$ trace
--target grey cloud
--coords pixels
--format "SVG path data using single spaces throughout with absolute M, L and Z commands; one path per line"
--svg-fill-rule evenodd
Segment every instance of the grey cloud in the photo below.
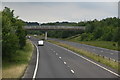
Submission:
M 61 21 L 78 21 L 76 22 L 83 20 L 100 19 L 108 17 L 112 17 L 117 16 L 117 6 L 116 4 L 118 3 L 110 2 L 101 3 L 95 2 L 90 2 L 86 4 L 86 3 L 79 2 L 77 3 L 68 3 L 70 2 L 64 3 L 58 3 L 46 2 L 48 3 L 44 2 L 46 3 L 39 2 L 35 3 L 31 2 L 32 3 L 27 2 L 19 3 L 21 2 L 14 3 L 10 2 L 12 3 L 3 3 L 3 6 L 7 6 L 15 10 L 15 14 L 19 16 L 20 16 L 21 19 L 28 21 L 33 21 L 44 22 Z

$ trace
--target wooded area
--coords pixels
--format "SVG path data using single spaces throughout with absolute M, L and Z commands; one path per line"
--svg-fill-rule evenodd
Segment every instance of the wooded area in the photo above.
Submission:
M 23 30 L 24 21 L 23 22 L 20 18 L 19 20 L 17 15 L 17 17 L 14 16 L 14 10 L 10 10 L 10 8 L 6 7 L 5 8 L 1 13 L 2 13 L 2 54 L 3 60 L 6 59 L 12 60 L 11 59 L 14 54 L 15 56 L 16 50 L 20 49 L 24 49 L 23 48 L 26 44 L 26 33 L 24 29 Z
M 111 18 L 113 17 L 109 18 L 108 18 L 100 20 L 96 20 L 96 19 L 92 21 L 84 21 L 76 23 L 62 22 L 49 23 L 41 24 L 42 25 L 60 25 L 64 26 L 62 25 L 67 26 L 86 26 L 86 29 L 84 33 L 83 32 L 75 31 L 49 31 L 48 34 L 49 37 L 61 38 L 65 38 L 70 37 L 77 34 L 81 34 L 79 40 L 82 41 L 92 41 L 90 40 L 94 41 L 92 40 L 103 41 L 115 41 L 117 42 L 120 38 L 119 33 L 120 35 L 119 29 L 120 31 L 119 22 L 120 24 L 120 19 L 115 17 Z

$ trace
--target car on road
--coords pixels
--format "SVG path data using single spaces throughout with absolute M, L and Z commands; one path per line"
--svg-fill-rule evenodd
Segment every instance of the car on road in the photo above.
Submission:
M 37 36 L 35 33 L 34 36 Z
M 32 36 L 28 36 L 28 39 L 32 38 L 30 37 Z
M 31 36 L 26 36 L 26 38 L 30 39 Z
M 43 40 L 39 40 L 38 42 L 38 46 L 43 46 L 44 45 L 44 41 Z

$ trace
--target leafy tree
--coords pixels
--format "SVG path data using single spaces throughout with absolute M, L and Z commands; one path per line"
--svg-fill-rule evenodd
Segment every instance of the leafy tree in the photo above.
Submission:
M 96 28 L 93 33 L 94 39 L 98 39 L 99 38 L 103 35 L 103 31 L 102 28 Z
M 3 59 L 7 57 L 9 57 L 9 60 L 16 51 L 17 50 L 20 48 L 24 47 L 26 42 L 25 35 L 26 37 L 25 31 L 22 27 L 24 22 L 16 17 L 14 17 L 14 10 L 10 10 L 10 8 L 6 7 L 5 8 L 2 12 L 2 47 Z
M 19 47 L 18 44 L 18 40 L 19 42 L 17 35 L 15 35 L 15 31 L 14 27 L 12 27 L 13 12 L 14 11 L 10 11 L 10 9 L 6 7 L 3 11 L 2 16 L 2 47 L 3 51 L 2 49 L 3 53 L 3 56 L 9 56 L 12 54 L 10 53 L 15 53 L 15 52 L 18 48 Z

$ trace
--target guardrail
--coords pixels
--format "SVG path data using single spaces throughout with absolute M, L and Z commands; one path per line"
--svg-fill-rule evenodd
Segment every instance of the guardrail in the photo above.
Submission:
M 104 59 L 109 59 L 107 60 L 112 61 L 120 63 L 120 61 L 118 60 L 113 59 L 102 55 L 94 53 L 91 53 L 97 56 L 99 56 L 103 58 Z

